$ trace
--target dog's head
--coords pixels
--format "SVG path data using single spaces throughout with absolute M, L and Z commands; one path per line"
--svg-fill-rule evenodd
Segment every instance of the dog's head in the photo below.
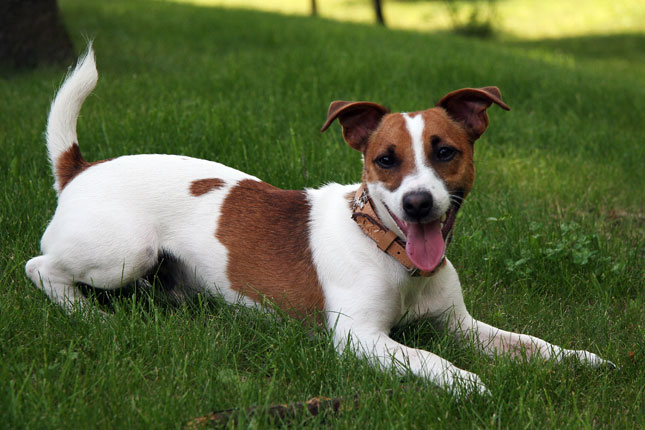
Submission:
M 452 92 L 443 97 L 435 107 L 422 111 L 410 113 L 390 113 L 388 109 L 376 103 L 337 101 L 330 104 L 327 120 L 320 131 L 325 131 L 336 118 L 341 123 L 344 138 L 351 147 L 362 152 L 364 163 L 363 178 L 381 221 L 406 241 L 406 251 L 411 261 L 421 270 L 432 271 L 440 264 L 444 256 L 445 244 L 450 237 L 458 209 L 472 187 L 475 175 L 473 161 L 474 143 L 485 131 L 489 122 L 486 110 L 493 102 L 506 110 L 511 110 L 502 100 L 499 90 L 494 86 L 478 89 L 467 88 Z

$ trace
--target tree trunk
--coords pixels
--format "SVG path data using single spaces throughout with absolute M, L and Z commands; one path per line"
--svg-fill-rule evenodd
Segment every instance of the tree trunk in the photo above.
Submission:
M 0 66 L 12 68 L 31 68 L 46 64 L 60 63 L 67 64 L 73 61 L 74 55 L 72 43 L 63 25 L 56 0 L 0 0 Z
M 381 0 L 374 0 L 374 5 L 376 16 L 377 22 L 381 25 L 385 26 L 385 23 L 382 8 L 382 4 Z

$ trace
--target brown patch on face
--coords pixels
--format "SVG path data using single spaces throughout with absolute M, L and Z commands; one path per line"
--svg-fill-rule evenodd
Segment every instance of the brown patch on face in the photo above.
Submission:
M 472 188 L 475 176 L 473 160 L 474 146 L 465 130 L 457 123 L 451 119 L 442 108 L 433 108 L 421 112 L 425 125 L 422 137 L 424 146 L 425 158 L 445 184 L 449 192 L 462 191 L 465 197 Z M 450 161 L 438 161 L 435 156 L 435 151 L 442 146 L 447 146 L 455 148 L 459 151 Z
M 75 177 L 88 168 L 111 160 L 109 159 L 93 162 L 89 162 L 84 159 L 80 151 L 78 144 L 74 143 L 71 147 L 60 156 L 57 158 L 56 163 L 55 170 L 59 185 L 59 192 L 63 190 L 68 183 L 72 181 Z
M 229 250 L 227 273 L 232 288 L 256 301 L 266 297 L 290 313 L 301 316 L 313 310 L 324 310 L 324 297 L 313 262 L 309 242 L 309 214 L 311 208 L 304 191 L 282 190 L 260 181 L 244 180 L 233 187 L 223 203 L 218 227 L 215 236 Z
M 402 181 L 414 168 L 414 155 L 411 137 L 407 129 L 404 117 L 400 114 L 390 114 L 383 118 L 378 129 L 372 134 L 364 154 L 364 180 L 370 183 L 381 182 L 391 191 L 396 190 Z M 383 168 L 377 164 L 376 160 L 384 155 L 394 157 L 397 161 L 397 165 L 388 169 Z
M 225 185 L 225 181 L 221 179 L 217 178 L 206 178 L 197 180 L 191 182 L 190 188 L 190 192 L 193 196 L 198 197 L 207 193 L 213 190 L 219 189 Z

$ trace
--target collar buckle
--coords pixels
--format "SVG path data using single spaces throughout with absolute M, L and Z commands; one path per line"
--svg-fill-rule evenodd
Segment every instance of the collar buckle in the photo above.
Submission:
M 365 187 L 363 187 L 362 192 L 360 196 L 354 198 L 353 204 L 353 208 L 354 210 L 359 209 L 363 209 L 364 207 L 367 203 L 369 198 Z

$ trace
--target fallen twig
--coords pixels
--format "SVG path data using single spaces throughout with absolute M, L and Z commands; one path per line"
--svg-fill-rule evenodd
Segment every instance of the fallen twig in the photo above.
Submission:
M 262 412 L 266 412 L 270 418 L 282 421 L 292 419 L 301 414 L 306 413 L 312 416 L 316 416 L 327 413 L 334 414 L 347 411 L 355 410 L 359 408 L 359 395 L 358 393 L 351 397 L 338 397 L 332 398 L 321 396 L 314 397 L 309 400 L 287 404 L 280 404 L 263 407 L 261 406 L 253 406 L 245 409 L 233 408 L 214 412 L 208 415 L 196 418 L 187 423 L 186 429 L 211 428 L 219 428 L 224 427 L 232 420 L 236 423 L 241 412 L 250 417 Z M 389 398 L 393 397 L 393 389 L 388 389 L 383 392 Z

